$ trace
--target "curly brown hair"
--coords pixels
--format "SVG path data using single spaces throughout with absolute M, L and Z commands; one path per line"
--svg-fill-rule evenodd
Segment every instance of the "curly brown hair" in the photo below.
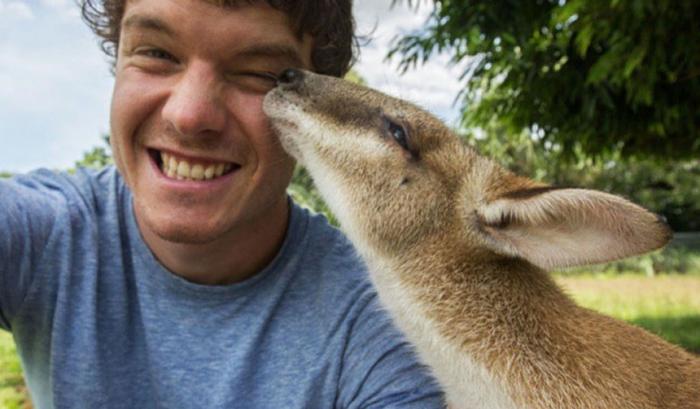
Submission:
M 355 23 L 352 14 L 352 0 L 265 0 L 270 6 L 283 12 L 289 16 L 299 34 L 308 33 L 314 38 L 314 47 L 312 51 L 312 59 L 313 69 L 318 73 L 340 77 L 345 75 L 355 60 L 358 47 L 358 40 L 355 34 Z M 83 19 L 100 39 L 101 48 L 115 63 L 119 42 L 121 23 L 127 0 L 79 0 Z M 255 3 L 257 0 L 203 0 L 221 7 L 234 7 L 243 3 Z

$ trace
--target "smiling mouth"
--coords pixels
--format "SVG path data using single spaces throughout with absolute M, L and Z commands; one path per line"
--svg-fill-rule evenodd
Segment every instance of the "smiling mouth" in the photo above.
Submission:
M 154 161 L 165 177 L 176 180 L 195 181 L 200 181 L 213 180 L 232 173 L 241 167 L 239 164 L 228 162 L 205 162 L 187 158 L 180 157 L 170 153 L 160 151 L 153 149 L 149 149 L 148 153 Z

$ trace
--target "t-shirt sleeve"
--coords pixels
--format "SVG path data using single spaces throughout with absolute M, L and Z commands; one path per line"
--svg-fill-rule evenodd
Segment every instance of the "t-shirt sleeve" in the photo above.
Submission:
M 45 246 L 55 226 L 61 208 L 65 208 L 65 196 L 49 184 L 42 183 L 42 175 L 39 173 L 33 176 L 18 176 L 12 179 L 0 180 L 0 328 L 11 330 L 12 317 L 16 314 L 32 284 L 35 271 L 42 261 Z
M 425 366 L 419 363 L 412 347 L 399 332 L 379 304 L 375 293 L 368 291 L 357 304 L 359 309 L 352 325 L 351 335 L 348 339 L 343 359 L 343 371 L 341 378 L 340 407 L 351 409 L 442 409 L 446 407 L 443 394 Z

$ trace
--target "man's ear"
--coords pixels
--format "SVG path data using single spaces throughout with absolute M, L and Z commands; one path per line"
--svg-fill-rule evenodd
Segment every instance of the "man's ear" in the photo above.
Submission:
M 548 269 L 605 262 L 643 253 L 659 248 L 666 244 L 672 236 L 671 230 L 660 217 L 622 198 L 602 192 L 582 189 L 560 189 L 548 187 L 535 187 L 506 193 L 477 209 L 477 221 L 479 230 L 486 235 L 486 240 L 494 251 L 506 255 L 522 258 L 544 269 Z

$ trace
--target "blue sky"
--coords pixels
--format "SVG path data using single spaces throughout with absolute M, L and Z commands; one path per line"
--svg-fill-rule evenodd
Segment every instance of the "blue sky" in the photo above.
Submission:
M 100 136 L 109 132 L 109 104 L 113 82 L 106 57 L 101 53 L 96 39 L 80 19 L 78 9 L 73 0 L 0 0 L 0 147 L 0 171 L 24 172 L 40 167 L 60 169 L 70 167 L 84 152 L 101 143 Z M 457 69 L 448 67 L 444 58 L 400 77 L 394 63 L 384 62 L 389 41 L 398 33 L 421 27 L 428 8 L 423 6 L 417 13 L 404 7 L 389 8 L 390 0 L 355 0 L 355 11 L 359 32 L 366 34 L 371 32 L 373 41 L 363 48 L 356 69 L 372 86 L 392 95 L 411 100 L 450 122 L 457 118 L 457 110 L 452 104 L 459 89 Z

